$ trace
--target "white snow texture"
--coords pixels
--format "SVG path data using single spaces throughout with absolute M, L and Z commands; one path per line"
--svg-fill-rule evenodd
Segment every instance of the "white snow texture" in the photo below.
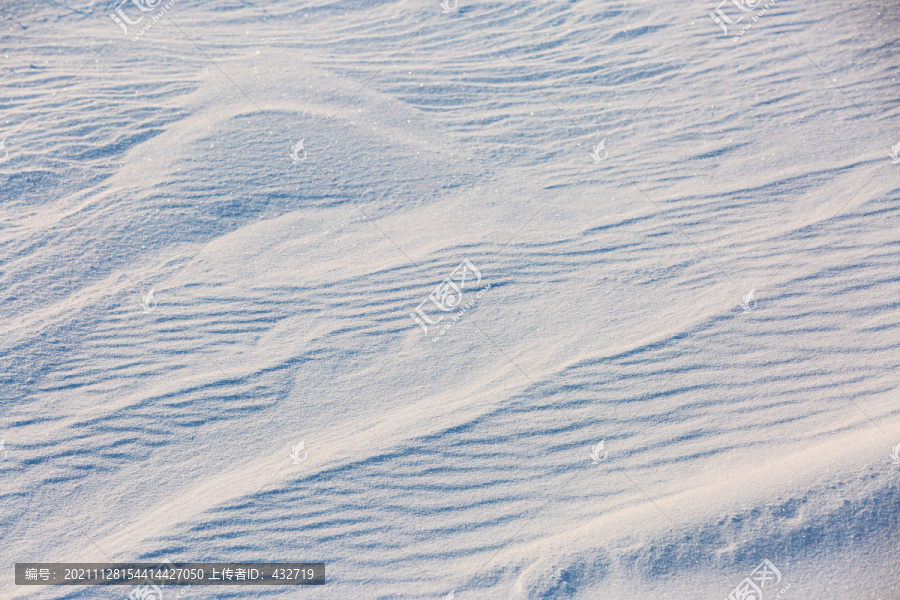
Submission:
M 16 562 L 325 562 L 325 586 L 165 588 L 163 598 L 539 600 L 724 599 L 765 559 L 778 568 L 781 580 L 764 588 L 763 600 L 900 600 L 900 464 L 890 456 L 900 440 L 900 158 L 900 3 L 891 1 L 708 0 L 680 3 L 622 0 L 384 0 L 52 0 L 1 2 L 0 295 L 0 598 L 126 598 L 129 587 L 15 586 Z M 117 7 L 137 24 L 115 23 Z

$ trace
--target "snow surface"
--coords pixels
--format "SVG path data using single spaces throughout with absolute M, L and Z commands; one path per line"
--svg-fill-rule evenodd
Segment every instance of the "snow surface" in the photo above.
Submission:
M 325 561 L 328 585 L 302 588 L 192 587 L 183 598 L 434 599 L 722 599 L 765 558 L 781 569 L 786 599 L 900 599 L 900 468 L 889 456 L 900 440 L 900 274 L 900 168 L 888 155 L 900 138 L 900 9 L 896 2 L 778 1 L 736 41 L 709 18 L 715 1 L 680 3 L 604 0 L 471 2 L 443 11 L 436 0 L 179 0 L 135 42 L 112 21 L 113 2 L 52 0 L 2 5 L 0 284 L 0 549 L 2 598 L 123 598 L 129 589 L 15 587 L 12 564 L 30 561 Z M 472 261 L 483 281 L 462 293 L 470 308 L 435 340 L 409 316 L 463 260 Z M 303 440 L 309 458 L 295 465 L 290 450 Z M 608 159 L 596 163 L 589 153 L 604 138 Z M 308 155 L 297 164 L 288 154 L 301 139 Z M 602 440 L 607 456 L 595 463 L 590 452 Z

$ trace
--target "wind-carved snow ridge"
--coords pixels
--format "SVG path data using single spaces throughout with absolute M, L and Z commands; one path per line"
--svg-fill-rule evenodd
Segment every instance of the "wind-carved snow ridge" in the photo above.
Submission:
M 7 561 L 323 561 L 326 586 L 165 588 L 163 598 L 550 599 L 732 597 L 761 585 L 762 598 L 900 598 L 896 558 L 900 456 L 898 294 L 900 106 L 896 100 L 898 14 L 886 6 L 739 1 L 682 7 L 601 2 L 298 2 L 127 3 L 10 4 L 0 15 L 6 34 L 0 164 L 0 406 L 0 555 Z M 116 599 L 137 593 L 129 587 L 18 586 L 4 577 L 0 597 Z

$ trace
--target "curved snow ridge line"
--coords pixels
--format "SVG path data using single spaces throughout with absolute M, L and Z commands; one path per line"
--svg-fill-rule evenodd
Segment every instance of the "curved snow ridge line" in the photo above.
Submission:
M 895 194 L 877 177 L 864 188 L 859 188 L 879 166 L 875 165 L 865 167 L 862 176 L 858 167 L 846 172 L 840 180 L 823 177 L 818 180 L 814 195 L 828 194 L 828 188 L 838 185 L 843 189 L 840 202 L 830 199 L 810 210 L 792 207 L 788 200 L 794 191 L 781 189 L 781 183 L 774 181 L 758 183 L 762 188 L 784 200 L 759 208 L 753 198 L 744 191 L 732 190 L 725 197 L 733 199 L 722 207 L 722 196 L 687 196 L 660 203 L 667 216 L 681 223 L 687 234 L 711 255 L 735 256 L 735 252 L 741 252 L 740 258 L 746 262 L 748 249 L 752 251 L 755 261 L 774 262 L 773 273 L 781 267 L 784 259 L 771 259 L 800 252 L 807 254 L 819 243 L 830 241 L 839 233 L 848 233 L 854 230 L 872 232 L 873 225 L 884 232 L 887 225 L 872 219 L 886 210 L 882 205 L 884 195 Z M 700 220 L 698 216 L 708 212 L 713 206 L 720 211 L 722 220 L 713 226 Z M 740 228 L 742 235 L 735 237 L 732 229 L 722 226 L 727 223 Z M 866 238 L 860 238 L 857 243 L 867 244 Z M 780 222 L 773 228 L 772 221 L 776 219 Z M 853 205 L 843 206 L 852 199 Z
M 864 430 L 855 430 L 827 443 L 798 452 L 725 479 L 669 496 L 656 498 L 656 503 L 677 521 L 674 528 L 650 502 L 610 513 L 576 528 L 506 552 L 498 560 L 501 569 L 518 574 L 510 599 L 552 598 L 561 588 L 578 589 L 581 595 L 608 579 L 627 578 L 651 583 L 698 564 L 706 576 L 731 570 L 735 582 L 763 556 L 779 561 L 800 562 L 819 553 L 822 547 L 809 545 L 809 537 L 815 537 L 824 547 L 838 548 L 851 540 L 864 540 L 876 546 L 885 536 L 898 535 L 900 521 L 891 509 L 900 499 L 900 487 L 893 481 L 887 461 L 876 462 L 883 453 Z M 833 495 L 833 489 L 843 486 L 864 494 L 847 501 Z M 890 558 L 884 557 L 880 568 L 887 573 Z M 798 495 L 797 488 L 810 490 Z
M 378 285 L 364 285 L 364 277 L 330 283 L 325 286 L 331 306 L 305 307 L 298 312 L 297 298 L 309 295 L 323 297 L 322 290 L 313 295 L 314 288 L 293 287 L 279 290 L 275 297 L 266 289 L 246 288 L 238 290 L 240 295 L 224 295 L 223 290 L 233 294 L 234 290 L 212 288 L 211 293 L 192 294 L 190 303 L 170 303 L 178 294 L 177 289 L 166 305 L 156 306 L 153 313 L 144 315 L 124 305 L 105 317 L 102 312 L 76 313 L 76 320 L 81 323 L 82 335 L 76 336 L 78 347 L 67 350 L 66 369 L 60 381 L 49 385 L 49 389 L 68 389 L 118 381 L 124 376 L 131 379 L 154 374 L 170 367 L 169 361 L 155 349 L 161 343 L 168 346 L 175 344 L 188 352 L 213 351 L 215 360 L 229 359 L 229 347 L 237 342 L 246 343 L 264 333 L 268 333 L 280 323 L 304 314 L 312 316 L 324 313 L 338 319 L 382 318 L 393 315 L 405 322 L 405 296 L 397 293 L 410 287 L 401 285 L 402 277 L 391 287 L 394 300 L 386 303 Z M 111 371 L 94 372 L 90 378 L 73 377 L 79 363 L 94 361 L 98 355 L 114 363 L 125 358 L 129 362 Z M 136 320 L 145 331 L 145 344 L 134 346 L 133 328 Z M 332 331 L 348 333 L 361 329 L 362 325 L 349 329 L 338 323 L 333 323 Z M 58 329 L 58 334 L 72 339 L 72 323 Z M 379 273 L 373 282 L 391 282 L 390 271 Z M 290 361 L 306 352 L 302 351 L 291 356 L 282 356 L 282 361 Z M 352 311 L 344 315 L 341 308 L 364 309 L 362 314 Z M 328 330 L 322 330 L 317 338 L 323 339 Z M 353 296 L 365 299 L 364 304 L 354 300 Z M 406 267 L 405 271 L 412 273 L 412 267 Z M 102 316 L 100 324 L 94 319 Z
M 203 536 L 211 546 L 219 546 L 223 552 L 240 547 L 241 540 L 230 541 L 237 533 L 227 533 L 225 542 L 217 539 L 232 529 L 215 514 L 227 514 L 238 520 L 241 539 L 260 529 L 267 530 L 278 514 L 295 513 L 291 521 L 296 524 L 271 539 L 288 541 L 291 531 L 317 535 L 316 540 L 330 543 L 341 538 L 341 529 L 351 527 L 356 517 L 335 517 L 346 512 L 353 513 L 348 506 L 333 506 L 335 502 L 342 503 L 341 497 L 352 492 L 354 498 L 367 498 L 366 507 L 372 507 L 365 520 L 379 524 L 373 529 L 353 525 L 352 530 L 361 536 L 367 530 L 373 535 L 385 529 L 408 538 L 422 526 L 416 526 L 410 533 L 389 524 L 398 517 L 383 514 L 385 503 L 395 504 L 399 501 L 406 507 L 398 513 L 399 506 L 390 507 L 389 514 L 412 515 L 422 510 L 404 500 L 417 487 L 423 490 L 435 488 L 434 482 L 406 483 L 407 475 L 413 477 L 423 468 L 431 472 L 434 468 L 420 462 L 420 456 L 435 455 L 425 448 L 417 450 L 408 440 L 401 448 L 366 457 L 356 457 L 348 464 L 329 466 L 310 473 L 309 468 L 316 468 L 312 461 L 304 464 L 297 475 L 286 472 L 292 481 L 276 483 L 259 496 L 267 499 L 261 503 L 252 498 L 220 498 L 217 508 L 210 508 L 211 514 L 185 521 L 181 527 L 189 527 L 192 537 L 203 531 L 210 531 Z M 477 529 L 501 526 L 509 520 L 508 509 L 496 501 L 514 491 L 511 481 L 503 486 L 503 491 L 494 492 L 494 500 L 472 496 L 480 485 L 464 482 L 473 478 L 481 479 L 494 473 L 488 461 L 498 453 L 490 450 L 491 440 L 485 437 L 485 451 L 479 459 L 477 449 L 474 455 L 461 457 L 447 475 L 448 483 L 438 485 L 435 491 L 445 496 L 444 508 L 433 507 L 421 514 L 437 517 L 444 511 L 465 515 L 466 520 Z M 523 474 L 516 475 L 516 463 L 522 460 L 522 453 L 514 447 L 504 452 L 510 468 L 507 476 L 522 481 Z M 389 544 L 376 536 L 371 541 L 372 547 L 395 553 L 408 551 L 407 546 Z M 363 432 L 364 439 L 386 439 L 390 437 L 383 433 Z M 347 447 L 361 447 L 349 438 L 337 446 L 344 455 Z M 498 515 L 489 519 L 478 512 L 489 508 Z M 319 509 L 323 504 L 332 507 L 329 511 Z M 407 435 L 408 428 L 401 428 L 401 435 Z M 441 521 L 435 521 L 432 526 L 442 527 Z M 459 447 L 470 454 L 470 446 Z M 241 525 L 247 519 L 256 524 Z M 396 446 L 402 443 L 394 438 L 392 444 Z M 311 515 L 309 506 L 317 506 Z M 178 537 L 169 537 L 171 544 Z
M 418 453 L 420 452 L 411 452 L 411 455 L 417 455 L 422 454 L 429 455 L 429 454 L 433 455 L 432 453 L 426 452 Z M 376 482 L 380 480 L 376 473 L 371 474 Z M 379 459 L 378 463 L 379 462 L 382 462 L 383 459 Z M 391 472 L 395 471 L 397 469 L 391 469 Z M 403 468 L 398 471 L 403 472 Z M 452 486 L 448 489 L 453 490 Z M 460 475 L 463 476 L 462 472 Z M 466 489 L 464 488 L 459 488 L 462 489 Z

